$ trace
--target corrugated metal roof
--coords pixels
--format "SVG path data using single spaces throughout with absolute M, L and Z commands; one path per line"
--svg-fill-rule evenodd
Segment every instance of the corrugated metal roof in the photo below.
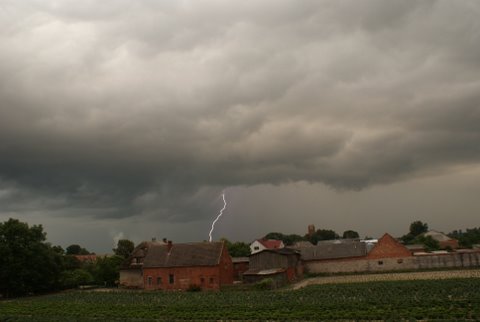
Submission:
M 223 242 L 202 242 L 199 243 L 172 244 L 170 251 L 168 251 L 168 245 L 160 245 L 154 244 L 149 247 L 148 252 L 144 260 L 143 268 L 162 267 L 177 267 L 200 266 L 215 266 L 219 263 L 223 247 Z
M 235 263 L 249 262 L 249 257 L 232 257 L 232 262 Z
M 353 257 L 358 257 L 365 256 L 367 252 L 366 244 L 362 242 L 348 242 L 350 243 L 332 244 L 323 244 L 317 245 L 313 247 L 308 247 L 300 248 L 301 258 L 304 260 L 316 260 L 335 259 Z

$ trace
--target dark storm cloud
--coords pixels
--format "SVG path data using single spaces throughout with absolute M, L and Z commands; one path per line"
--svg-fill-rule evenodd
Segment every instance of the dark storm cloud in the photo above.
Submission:
M 427 175 L 445 173 L 460 165 L 478 164 L 480 157 L 480 81 L 480 4 L 476 1 L 302 1 L 246 1 L 235 4 L 217 1 L 36 1 L 4 1 L 0 7 L 0 205 L 3 212 L 12 213 L 43 209 L 54 212 L 106 217 L 155 215 L 175 222 L 200 218 L 211 209 L 203 204 L 224 187 L 260 184 L 279 184 L 298 181 L 321 182 L 338 189 L 354 189 Z

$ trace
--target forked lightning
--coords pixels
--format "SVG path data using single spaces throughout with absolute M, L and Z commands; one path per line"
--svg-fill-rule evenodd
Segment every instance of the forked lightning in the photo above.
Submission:
M 220 212 L 214 221 L 213 221 L 210 232 L 209 233 L 209 242 L 212 242 L 212 233 L 214 229 L 214 227 L 216 223 L 222 215 L 224 210 L 226 209 L 227 205 L 227 203 L 225 197 L 225 192 L 222 192 L 222 196 L 224 204 L 223 208 L 220 211 Z

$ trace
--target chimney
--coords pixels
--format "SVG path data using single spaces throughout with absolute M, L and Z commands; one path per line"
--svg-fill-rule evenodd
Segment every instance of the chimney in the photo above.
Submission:
M 164 244 L 167 244 L 167 238 L 163 238 L 162 240 Z
M 172 246 L 172 241 L 170 240 L 168 240 L 167 246 L 167 250 L 170 254 L 171 249 L 173 245 Z

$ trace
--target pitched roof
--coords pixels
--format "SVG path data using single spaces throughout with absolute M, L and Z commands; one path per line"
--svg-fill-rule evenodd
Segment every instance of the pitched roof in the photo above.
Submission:
M 321 244 L 311 247 L 305 247 L 299 248 L 300 253 L 303 260 L 317 260 L 334 259 L 365 256 L 367 254 L 366 247 L 365 243 L 361 242 L 350 242 L 352 243 L 330 244 Z
M 264 249 L 260 251 L 250 255 L 250 257 L 259 255 L 259 254 L 267 252 L 269 253 L 273 253 L 281 255 L 300 255 L 300 253 L 298 250 L 290 248 L 279 248 L 277 249 Z
M 267 239 L 258 239 L 257 241 L 262 244 L 262 245 L 268 249 L 276 249 L 281 248 L 283 247 L 283 243 L 281 240 Z
M 295 242 L 292 246 L 289 246 L 289 248 L 298 249 L 306 247 L 314 247 L 314 246 L 311 242 L 307 241 L 297 241 L 299 242 Z
M 445 234 L 434 230 L 430 230 L 430 231 L 423 233 L 423 236 L 429 236 L 438 241 L 447 241 L 454 240 Z
M 368 258 L 388 258 L 403 257 L 412 256 L 411 251 L 409 250 L 402 244 L 396 239 L 386 232 L 378 241 L 368 254 Z
M 165 243 L 156 241 L 144 241 L 137 245 L 127 259 L 121 264 L 121 269 L 140 269 L 143 264 L 144 259 L 146 256 L 149 250 L 152 245 L 166 245 Z
M 168 251 L 168 245 L 156 244 L 150 245 L 148 252 L 144 260 L 143 268 L 152 267 L 177 267 L 200 266 L 214 266 L 219 264 L 222 251 L 224 246 L 222 242 L 203 242 L 199 243 L 172 244 L 170 251 Z

